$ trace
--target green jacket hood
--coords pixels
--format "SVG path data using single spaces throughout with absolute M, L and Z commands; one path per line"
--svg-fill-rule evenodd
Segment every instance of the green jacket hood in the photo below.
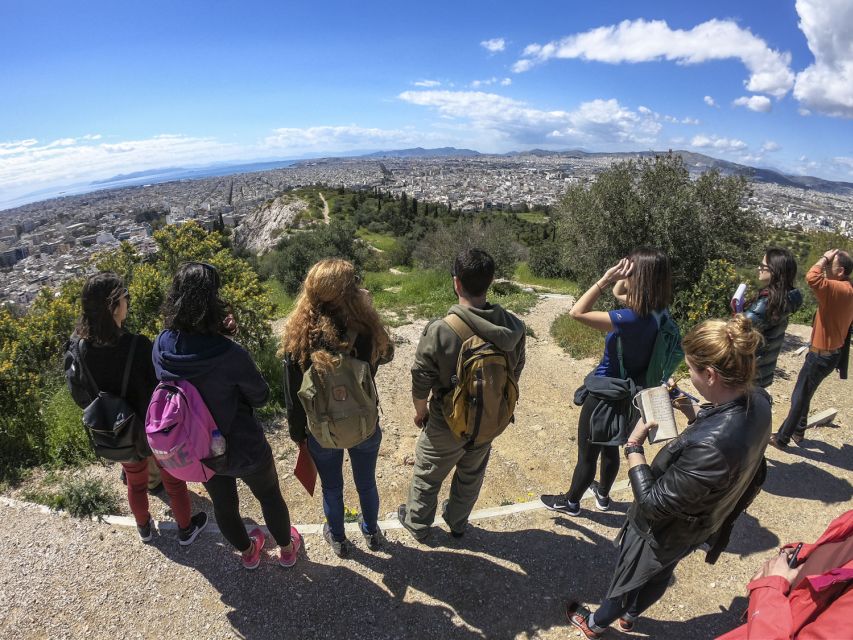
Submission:
M 509 352 L 514 350 L 525 335 L 525 325 L 519 318 L 499 305 L 495 304 L 487 304 L 485 308 L 475 308 L 456 304 L 451 307 L 449 313 L 457 315 L 465 321 L 478 336 L 493 343 L 499 349 Z

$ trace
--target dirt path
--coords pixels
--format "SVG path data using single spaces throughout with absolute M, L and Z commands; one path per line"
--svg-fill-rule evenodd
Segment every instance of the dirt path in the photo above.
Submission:
M 325 198 L 321 191 L 317 193 L 321 199 L 323 203 L 323 218 L 326 225 L 330 224 L 330 218 L 329 214 L 330 212 L 328 203 Z
M 584 518 L 556 518 L 541 510 L 480 522 L 460 543 L 439 532 L 434 548 L 416 545 L 402 532 L 389 532 L 389 553 L 374 554 L 361 550 L 349 561 L 335 559 L 319 536 L 307 536 L 308 556 L 290 573 L 268 562 L 254 575 L 241 570 L 219 536 L 207 536 L 187 551 L 178 549 L 170 532 L 150 546 L 139 545 L 132 530 L 77 521 L 0 504 L 0 554 L 12 560 L 0 572 L 0 622 L 0 637 L 101 637 L 157 635 L 196 638 L 354 637 L 359 638 L 563 638 L 572 635 L 563 622 L 562 603 L 572 593 L 595 603 L 605 589 L 615 555 L 609 541 L 623 522 L 622 514 L 584 511 Z M 743 606 L 744 586 L 762 558 L 783 540 L 814 540 L 831 518 L 853 507 L 853 454 L 849 417 L 853 411 L 849 383 L 831 375 L 819 389 L 812 406 L 813 413 L 833 405 L 840 410 L 836 424 L 809 432 L 808 448 L 768 452 L 771 473 L 763 493 L 737 527 L 731 551 L 712 568 L 696 553 L 679 566 L 674 587 L 649 613 L 633 637 L 709 638 L 734 626 Z M 573 303 L 569 296 L 544 296 L 525 319 L 537 337 L 529 339 L 516 424 L 496 441 L 478 508 L 531 500 L 541 492 L 565 491 L 574 464 L 577 411 L 570 398 L 595 360 L 574 361 L 552 341 L 549 324 Z M 377 379 L 382 405 L 383 442 L 377 469 L 383 516 L 390 515 L 405 496 L 411 474 L 410 458 L 418 431 L 411 422 L 409 368 L 425 321 L 393 329 L 397 350 L 395 361 L 381 368 Z M 283 428 L 270 433 L 285 495 L 295 523 L 323 521 L 320 495 L 310 499 L 291 476 L 295 449 Z M 802 357 L 794 352 L 809 336 L 809 327 L 791 326 L 773 387 L 775 427 L 783 420 Z M 247 493 L 240 493 L 245 516 L 260 521 L 258 505 Z M 357 497 L 346 469 L 345 504 L 357 508 Z M 91 471 L 110 479 L 120 491 L 116 468 L 94 467 Z M 191 485 L 198 508 L 211 509 L 201 487 Z M 151 505 L 156 517 L 169 517 L 166 505 L 156 498 Z M 621 495 L 616 508 L 624 513 L 629 495 Z

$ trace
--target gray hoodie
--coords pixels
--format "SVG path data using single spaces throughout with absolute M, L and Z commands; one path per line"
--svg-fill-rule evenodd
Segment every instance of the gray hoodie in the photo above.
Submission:
M 418 345 L 412 370 L 412 392 L 415 399 L 427 399 L 432 391 L 430 402 L 430 421 L 446 424 L 442 414 L 441 397 L 452 388 L 451 377 L 455 374 L 458 357 L 462 342 L 450 326 L 442 319 L 427 324 Z M 448 312 L 463 319 L 477 335 L 493 344 L 506 353 L 509 365 L 518 381 L 525 362 L 526 331 L 524 323 L 517 316 L 498 305 L 488 304 L 481 309 L 456 304 Z

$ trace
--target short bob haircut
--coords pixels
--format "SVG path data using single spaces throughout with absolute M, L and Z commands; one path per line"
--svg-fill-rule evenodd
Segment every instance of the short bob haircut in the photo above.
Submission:
M 166 329 L 195 334 L 215 335 L 223 333 L 223 322 L 227 314 L 226 304 L 219 298 L 220 277 L 216 268 L 210 264 L 198 262 L 189 262 L 180 266 L 174 277 L 162 309 Z
M 82 311 L 75 330 L 78 336 L 99 345 L 114 345 L 123 333 L 123 329 L 116 324 L 113 314 L 120 302 L 122 297 L 128 295 L 123 281 L 117 274 L 110 272 L 99 272 L 88 277 L 82 289 L 81 300 Z
M 627 294 L 627 306 L 641 316 L 648 316 L 652 311 L 660 312 L 667 308 L 672 300 L 672 273 L 669 258 L 665 253 L 657 249 L 645 247 L 641 247 L 632 251 L 627 258 L 633 262 L 633 271 L 629 278 L 630 285 Z

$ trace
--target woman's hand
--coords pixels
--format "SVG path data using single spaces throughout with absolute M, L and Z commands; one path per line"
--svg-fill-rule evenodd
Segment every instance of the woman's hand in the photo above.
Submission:
M 790 568 L 788 564 L 790 557 L 789 553 L 791 550 L 783 549 L 777 554 L 768 559 L 759 570 L 753 575 L 752 580 L 757 580 L 764 577 L 777 576 L 784 578 L 791 585 L 800 571 L 796 568 Z
M 615 265 L 608 269 L 599 281 L 604 280 L 605 282 L 604 286 L 608 286 L 620 280 L 623 280 L 629 277 L 633 271 L 633 262 L 626 258 L 623 258 Z
M 222 324 L 223 334 L 230 336 L 235 336 L 238 332 L 239 328 L 235 318 L 232 313 L 228 313 L 224 319 Z
M 646 423 L 640 418 L 628 438 L 628 443 L 633 444 L 642 445 L 645 441 L 648 435 L 650 429 L 657 426 L 657 423 L 653 421 Z

